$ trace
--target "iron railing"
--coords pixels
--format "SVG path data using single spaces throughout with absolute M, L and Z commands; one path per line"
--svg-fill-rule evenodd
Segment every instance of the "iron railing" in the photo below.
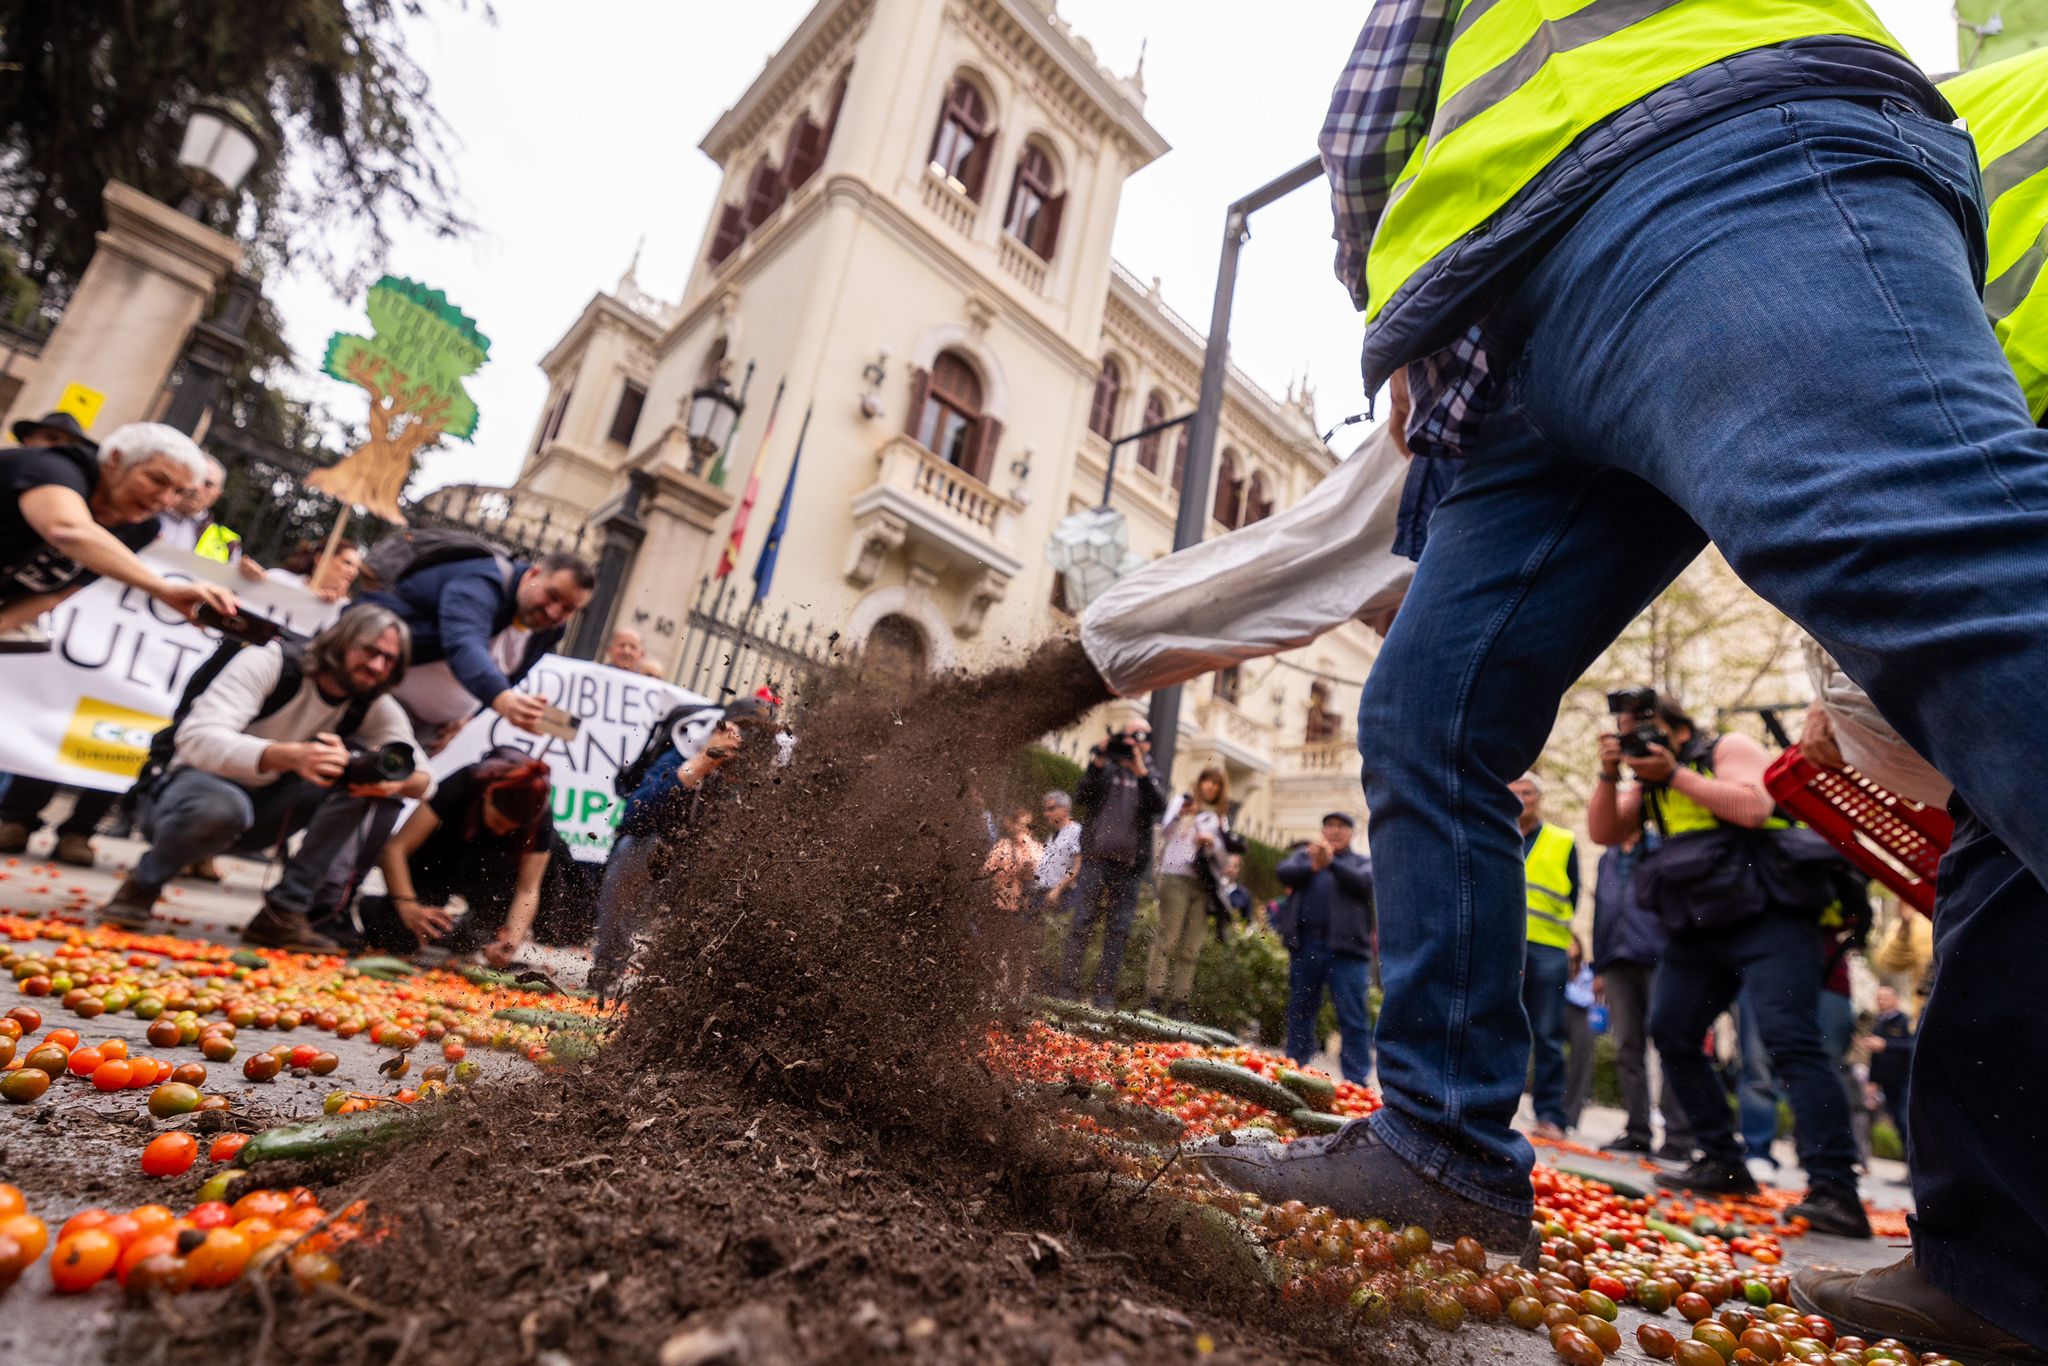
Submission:
M 708 577 L 701 582 L 687 617 L 676 681 L 680 686 L 717 701 L 751 696 L 766 686 L 792 708 L 818 674 L 836 661 L 839 633 L 821 633 L 812 622 L 795 620 L 789 608 L 778 610 L 751 601 L 737 576 L 724 578 Z

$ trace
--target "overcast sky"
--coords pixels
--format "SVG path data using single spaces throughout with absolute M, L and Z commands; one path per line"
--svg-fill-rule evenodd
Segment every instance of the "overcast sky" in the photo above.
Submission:
M 574 7 L 533 0 L 496 0 L 496 26 L 440 5 L 413 26 L 414 50 L 457 141 L 455 176 L 479 233 L 466 243 L 446 244 L 396 224 L 389 270 L 439 286 L 492 340 L 490 363 L 467 382 L 482 414 L 474 445 L 452 444 L 424 458 L 423 483 L 508 482 L 516 473 L 546 388 L 538 363 L 595 291 L 612 286 L 644 235 L 638 278 L 651 293 L 677 297 L 719 183 L 718 170 L 696 145 L 810 8 L 809 0 L 751 0 L 743 6 L 672 0 L 580 0 Z M 1207 324 L 1224 205 L 1311 155 L 1329 90 L 1368 7 L 1364 0 L 1061 0 L 1059 10 L 1115 73 L 1129 73 L 1145 44 L 1146 114 L 1174 149 L 1126 184 L 1115 239 L 1115 254 L 1141 278 L 1160 277 L 1167 302 L 1200 327 Z M 1359 322 L 1330 271 L 1329 204 L 1320 183 L 1259 214 L 1240 270 L 1232 358 L 1275 394 L 1306 372 L 1324 428 L 1364 406 L 1357 370 Z M 342 301 L 311 277 L 267 282 L 287 319 L 289 340 L 310 369 L 333 330 L 366 330 L 359 300 Z M 1948 0 L 1874 0 L 1874 6 L 1923 66 L 1951 70 L 1956 53 Z M 344 385 L 310 378 L 344 415 L 361 405 Z

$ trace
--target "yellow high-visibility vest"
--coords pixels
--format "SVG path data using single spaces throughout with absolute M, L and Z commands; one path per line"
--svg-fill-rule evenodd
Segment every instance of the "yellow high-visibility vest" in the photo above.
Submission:
M 1863 0 L 1466 0 L 1455 23 L 1430 129 L 1394 186 L 1367 255 L 1368 324 L 1427 263 L 1482 227 L 1582 135 L 1612 115 L 1684 76 L 1737 54 L 1804 38 L 1837 35 L 1862 39 L 1904 52 Z
M 1988 210 L 1988 264 L 1984 306 L 2038 424 L 2048 412 L 2048 275 L 2042 268 L 2048 257 L 2048 48 L 2019 55 L 1944 82 L 1940 89 L 1963 118 L 1976 143 Z
M 1569 950 L 1572 943 L 1572 924 L 1575 908 L 1571 894 L 1569 858 L 1575 847 L 1575 838 L 1568 830 L 1546 823 L 1539 826 L 1536 837 L 1525 858 L 1525 876 L 1528 942 Z
M 216 523 L 211 523 L 203 530 L 193 550 L 197 556 L 225 564 L 232 559 L 235 547 L 241 540 L 239 534 Z

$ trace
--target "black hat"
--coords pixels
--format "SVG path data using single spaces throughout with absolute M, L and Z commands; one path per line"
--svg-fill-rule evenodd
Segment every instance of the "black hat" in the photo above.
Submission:
M 1354 817 L 1344 812 L 1339 811 L 1326 814 L 1323 818 L 1324 823 L 1335 821 L 1355 829 L 1357 823 Z
M 17 442 L 26 442 L 32 434 L 40 430 L 59 432 L 68 438 L 66 444 L 79 444 L 96 449 L 96 445 L 86 434 L 85 430 L 71 413 L 59 410 L 54 410 L 37 419 L 23 419 L 14 423 L 10 431 Z

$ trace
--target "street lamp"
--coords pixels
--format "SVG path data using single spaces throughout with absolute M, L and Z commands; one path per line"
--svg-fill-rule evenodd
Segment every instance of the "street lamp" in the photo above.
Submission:
M 1144 560 L 1129 550 L 1128 525 L 1122 513 L 1110 505 L 1119 448 L 1193 421 L 1197 414 L 1191 413 L 1149 426 L 1109 442 L 1101 505 L 1072 513 L 1057 525 L 1047 546 L 1048 561 L 1065 577 L 1067 606 L 1077 617 L 1117 580 L 1143 565 Z
M 207 201 L 225 198 L 237 191 L 259 160 L 263 146 L 256 121 L 246 107 L 235 101 L 217 101 L 194 106 L 176 161 L 193 188 L 178 208 L 189 217 L 199 217 Z
M 733 395 L 722 373 L 691 393 L 686 433 L 692 449 L 700 464 L 725 448 L 743 411 L 743 403 Z

